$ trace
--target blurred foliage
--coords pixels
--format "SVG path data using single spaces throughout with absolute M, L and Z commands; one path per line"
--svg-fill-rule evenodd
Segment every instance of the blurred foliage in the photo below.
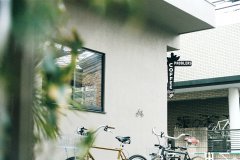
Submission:
M 43 0 L 39 1 L 35 0 L 16 0 L 12 2 L 12 13 L 13 17 L 12 18 L 12 29 L 15 40 L 22 44 L 24 46 L 26 46 L 26 42 L 29 42 L 29 40 L 33 40 L 37 43 L 40 44 L 45 41 L 50 39 L 58 30 L 58 28 L 62 26 L 66 20 L 66 17 L 64 13 L 65 11 L 63 2 L 60 0 Z
M 52 41 L 45 42 L 44 47 L 40 49 L 45 55 L 41 64 L 40 71 L 42 79 L 41 91 L 36 91 L 36 96 L 34 108 L 34 120 L 37 130 L 35 133 L 37 139 L 40 140 L 40 134 L 46 138 L 56 138 L 59 133 L 57 122 L 58 114 L 58 108 L 62 106 L 68 106 L 71 102 L 71 95 L 67 92 L 71 89 L 70 84 L 75 66 L 78 53 L 78 49 L 82 47 L 82 42 L 78 36 L 75 30 L 72 31 L 72 36 L 62 36 L 54 37 Z M 71 50 L 71 63 L 64 67 L 59 66 L 56 62 L 56 58 L 58 58 L 58 52 L 62 52 L 54 46 L 57 43 L 69 47 Z
M 94 132 L 90 131 L 92 132 L 88 132 L 88 135 L 78 143 L 78 147 L 82 149 L 81 150 L 79 154 L 79 158 L 80 160 L 85 159 L 85 157 L 89 151 L 91 147 L 92 146 L 95 139 Z
M 74 1 L 74 3 L 78 3 L 80 7 L 81 6 L 87 8 L 96 13 L 105 17 L 106 18 L 110 18 L 113 20 L 119 20 L 126 21 L 132 18 L 143 18 L 142 11 L 141 13 L 142 3 L 138 0 L 71 0 L 69 1 Z M 70 0 L 66 0 L 66 2 L 68 1 Z
M 37 141 L 39 141 L 43 138 L 49 138 L 53 139 L 57 137 L 59 133 L 58 122 L 58 108 L 63 105 L 68 105 L 71 101 L 69 93 L 66 92 L 70 87 L 70 82 L 75 65 L 76 58 L 78 54 L 77 50 L 83 46 L 83 42 L 74 29 L 67 34 L 63 34 L 61 30 L 67 22 L 68 17 L 66 16 L 64 2 L 61 0 L 12 0 L 11 2 L 12 6 L 11 11 L 12 18 L 10 38 L 7 39 L 9 47 L 5 50 L 0 58 L 0 76 L 1 84 L 5 84 L 5 89 L 3 86 L 0 91 L 5 90 L 7 97 L 14 85 L 13 84 L 19 83 L 18 79 L 18 75 L 11 74 L 15 67 L 20 67 L 15 64 L 21 64 L 21 58 L 18 57 L 18 51 L 11 48 L 12 42 L 21 49 L 20 52 L 30 56 L 33 56 L 32 59 L 35 66 L 35 73 L 29 73 L 33 81 L 36 77 L 43 80 L 42 82 L 37 80 L 35 84 L 33 108 L 28 108 L 33 110 L 34 130 L 34 135 Z M 108 17 L 117 17 L 123 20 L 130 18 L 135 15 L 139 15 L 138 8 L 140 7 L 136 0 L 82 0 L 78 2 L 84 7 L 88 7 L 98 14 Z M 65 67 L 61 67 L 56 64 L 56 59 L 58 56 L 60 51 L 55 46 L 55 44 L 60 44 L 71 49 L 70 52 L 72 56 L 71 63 Z M 86 147 L 86 153 L 94 139 L 91 134 L 80 144 Z M 11 125 L 13 117 L 10 117 L 9 123 Z M 8 134 L 9 128 L 4 131 Z M 17 53 L 8 52 L 13 50 Z M 68 0 L 64 1 L 68 4 Z
M 35 99 L 33 108 L 33 112 L 34 116 L 33 117 L 35 125 L 34 136 L 35 134 L 35 141 L 40 143 L 42 138 L 47 139 L 56 139 L 59 134 L 59 130 L 56 124 L 56 117 L 55 112 L 51 111 L 49 113 L 49 111 L 48 107 L 42 104 L 43 98 L 43 96 L 41 96 L 41 91 L 36 91 L 35 95 Z
M 15 143 L 17 145 L 21 142 L 13 142 L 19 138 L 12 138 L 18 136 L 20 126 L 16 126 L 19 116 L 15 116 L 21 109 L 21 98 L 19 90 L 21 83 L 21 77 L 26 70 L 23 70 L 22 54 L 30 58 L 33 62 L 35 66 L 35 72 L 27 74 L 32 81 L 37 77 L 35 84 L 36 86 L 33 91 L 34 95 L 33 107 L 28 109 L 33 111 L 34 130 L 33 132 L 36 142 L 39 142 L 44 139 L 55 139 L 59 135 L 58 120 L 58 108 L 62 105 L 66 105 L 70 99 L 70 95 L 66 94 L 66 90 L 70 88 L 69 84 L 72 77 L 72 73 L 75 66 L 75 60 L 78 53 L 77 50 L 82 47 L 82 41 L 74 29 L 67 34 L 62 34 L 60 30 L 63 28 L 67 21 L 67 17 L 65 11 L 65 6 L 61 0 L 43 0 L 39 1 L 35 0 L 11 0 L 12 8 L 11 12 L 12 16 L 11 23 L 10 38 L 6 39 L 8 45 L 0 58 L 0 73 L 1 84 L 5 84 L 5 86 L 1 88 L 0 93 L 3 92 L 7 99 L 5 104 L 1 104 L 1 108 L 4 107 L 8 112 L 6 117 L 9 117 L 9 123 L 4 123 L 0 128 L 0 146 L 1 148 L 0 159 L 10 159 L 12 153 L 11 149 Z M 65 67 L 59 67 L 56 63 L 56 59 L 59 51 L 55 46 L 56 43 L 69 47 L 71 49 L 70 53 L 72 57 L 71 63 Z M 27 95 L 28 99 L 31 99 L 32 95 Z M 32 146 L 32 144 L 28 144 L 27 145 Z M 16 157 L 18 154 L 16 150 Z

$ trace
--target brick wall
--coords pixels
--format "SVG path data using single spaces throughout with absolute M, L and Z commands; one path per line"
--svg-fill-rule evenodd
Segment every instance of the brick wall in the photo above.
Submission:
M 228 89 L 220 89 L 216 90 L 200 91 L 194 92 L 178 93 L 175 94 L 173 98 L 169 99 L 168 100 L 168 101 L 172 101 L 187 100 L 192 99 L 190 100 L 197 99 L 202 99 L 222 97 L 228 97 Z

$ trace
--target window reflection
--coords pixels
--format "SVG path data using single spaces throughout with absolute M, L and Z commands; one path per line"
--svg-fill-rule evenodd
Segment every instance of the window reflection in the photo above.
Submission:
M 75 102 L 79 103 L 83 107 L 88 110 L 99 111 L 103 111 L 103 89 L 104 89 L 103 85 L 104 71 L 103 73 L 104 65 L 104 54 L 94 51 L 86 49 L 82 50 L 81 49 L 79 56 L 78 56 L 76 61 L 76 65 L 71 82 L 72 90 L 72 97 Z M 57 62 L 60 66 L 64 66 L 70 63 L 71 59 L 71 55 L 66 55 L 57 59 Z

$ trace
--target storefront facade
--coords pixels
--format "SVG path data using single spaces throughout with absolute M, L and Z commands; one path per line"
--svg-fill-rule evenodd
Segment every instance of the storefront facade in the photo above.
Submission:
M 240 37 L 239 31 L 240 27 L 239 23 L 216 27 L 215 29 L 190 34 L 182 35 L 181 40 L 181 51 L 177 54 L 184 59 L 188 59 L 192 61 L 192 67 L 176 68 L 176 82 L 174 85 L 176 93 L 174 98 L 170 99 L 168 103 L 169 126 L 168 131 L 173 134 L 175 125 L 178 123 L 177 117 L 181 118 L 185 117 L 185 121 L 191 122 L 188 127 L 200 127 L 192 123 L 197 119 L 212 122 L 216 125 L 218 121 L 228 119 L 230 123 L 230 129 L 240 129 L 239 120 L 240 122 L 239 97 L 239 91 L 240 73 L 239 66 L 240 62 L 238 57 L 239 53 L 239 47 Z M 240 149 L 239 143 L 234 145 L 235 141 L 232 137 L 233 144 L 230 148 L 234 151 Z M 172 113 L 176 112 L 177 110 L 181 110 L 182 114 L 174 116 Z M 190 41 L 194 42 L 196 43 L 187 43 Z
M 214 24 L 213 6 L 206 1 L 202 0 L 194 2 L 186 0 L 180 2 L 168 0 L 160 1 L 150 0 L 152 1 L 146 1 L 143 10 L 144 16 L 148 17 L 149 23 L 145 25 L 132 26 L 128 24 L 124 24 L 117 20 L 109 21 L 97 15 L 74 4 L 66 5 L 72 17 L 69 27 L 75 26 L 78 31 L 85 42 L 84 46 L 87 50 L 104 55 L 102 75 L 104 77 L 102 80 L 102 105 L 100 110 L 88 110 L 84 112 L 62 108 L 61 112 L 65 114 L 60 117 L 60 127 L 63 135 L 70 135 L 75 133 L 77 127 L 83 126 L 92 129 L 96 128 L 100 125 L 107 125 L 114 126 L 113 134 L 100 133 L 97 138 L 95 144 L 102 146 L 115 147 L 119 146 L 119 142 L 113 137 L 118 136 L 130 136 L 132 139 L 132 143 L 126 147 L 130 155 L 135 154 L 148 155 L 148 149 L 153 148 L 153 144 L 155 144 L 156 140 L 151 131 L 152 127 L 156 127 L 162 131 L 167 132 L 167 62 L 166 55 L 167 51 L 173 51 L 179 49 L 179 34 L 202 30 L 212 28 Z M 57 148 L 55 157 L 64 157 L 65 154 L 63 149 Z M 155 28 L 151 23 L 156 24 Z

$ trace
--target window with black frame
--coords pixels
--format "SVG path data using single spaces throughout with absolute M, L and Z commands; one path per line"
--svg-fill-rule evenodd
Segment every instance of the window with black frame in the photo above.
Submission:
M 88 49 L 83 48 L 79 51 L 80 53 L 76 60 L 76 66 L 74 71 L 73 74 L 71 82 L 72 92 L 72 99 L 79 104 L 80 104 L 81 108 L 86 110 L 91 111 L 103 112 L 104 108 L 103 106 L 104 92 L 104 67 L 105 55 L 102 53 Z M 70 63 L 71 55 L 66 55 L 57 59 L 57 63 L 60 64 L 65 64 Z

